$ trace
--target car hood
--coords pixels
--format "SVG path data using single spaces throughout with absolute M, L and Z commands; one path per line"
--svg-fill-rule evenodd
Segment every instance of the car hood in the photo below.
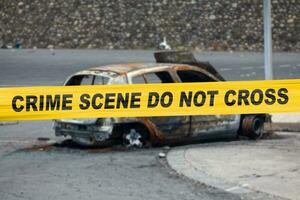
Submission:
M 84 119 L 64 119 L 56 120 L 56 121 L 64 123 L 80 124 L 84 124 L 87 125 L 91 124 L 95 124 L 98 119 L 96 118 L 88 118 Z

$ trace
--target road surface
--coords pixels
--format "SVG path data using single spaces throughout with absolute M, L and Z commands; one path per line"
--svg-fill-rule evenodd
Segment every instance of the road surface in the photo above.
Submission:
M 27 121 L 0 126 L 0 199 L 103 199 L 107 200 L 116 199 L 201 199 L 229 199 L 275 199 L 263 193 L 243 194 L 233 194 L 214 189 L 179 176 L 166 165 L 164 159 L 157 159 L 158 154 L 163 148 L 158 148 L 130 151 L 122 149 L 81 149 L 73 145 L 43 145 L 49 138 L 50 142 L 58 140 L 51 129 L 51 121 Z M 21 85 L 35 86 L 48 85 L 61 85 L 68 75 L 89 67 L 107 64 L 130 62 L 153 62 L 152 51 L 123 51 L 89 50 L 0 50 L 0 86 Z M 256 53 L 196 53 L 198 59 L 210 61 L 227 80 L 242 80 L 263 79 L 263 55 Z M 289 53 L 274 54 L 275 78 L 300 78 L 300 67 L 299 54 Z

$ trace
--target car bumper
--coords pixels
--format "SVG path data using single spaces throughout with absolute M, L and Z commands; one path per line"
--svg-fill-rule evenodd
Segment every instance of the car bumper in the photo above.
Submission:
M 54 124 L 55 135 L 58 136 L 70 136 L 73 138 L 80 138 L 87 139 L 91 141 L 101 142 L 107 140 L 111 138 L 113 128 L 112 125 L 104 126 L 97 126 L 96 124 L 92 125 L 87 125 L 77 124 L 67 123 L 55 121 Z

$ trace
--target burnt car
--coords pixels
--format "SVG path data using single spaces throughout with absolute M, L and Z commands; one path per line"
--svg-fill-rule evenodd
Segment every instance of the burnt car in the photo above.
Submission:
M 188 116 L 150 117 L 128 118 L 108 118 L 86 119 L 63 119 L 54 121 L 54 128 L 56 136 L 70 136 L 74 142 L 87 146 L 98 146 L 109 145 L 115 142 L 121 142 L 129 146 L 136 146 L 140 147 L 150 145 L 170 144 L 201 140 L 202 139 L 233 138 L 242 135 L 254 139 L 260 138 L 263 133 L 264 122 L 269 119 L 267 114 L 253 114 L 251 115 L 210 115 Z M 97 85 L 120 84 L 150 84 L 205 82 L 225 81 L 223 77 L 207 62 L 201 62 L 195 59 L 192 53 L 184 52 L 167 51 L 155 53 L 156 63 L 142 63 L 109 65 L 96 67 L 81 71 L 71 76 L 66 80 L 65 85 Z

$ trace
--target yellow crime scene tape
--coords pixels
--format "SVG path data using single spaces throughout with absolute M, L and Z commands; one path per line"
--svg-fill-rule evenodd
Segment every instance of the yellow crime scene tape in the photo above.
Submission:
M 21 120 L 55 119 L 66 118 L 96 118 L 121 117 L 173 116 L 188 115 L 239 114 L 289 112 L 300 112 L 300 79 L 295 80 L 249 81 L 227 82 L 192 83 L 156 84 L 118 85 L 82 86 L 60 86 L 26 87 L 0 88 L 0 121 Z

